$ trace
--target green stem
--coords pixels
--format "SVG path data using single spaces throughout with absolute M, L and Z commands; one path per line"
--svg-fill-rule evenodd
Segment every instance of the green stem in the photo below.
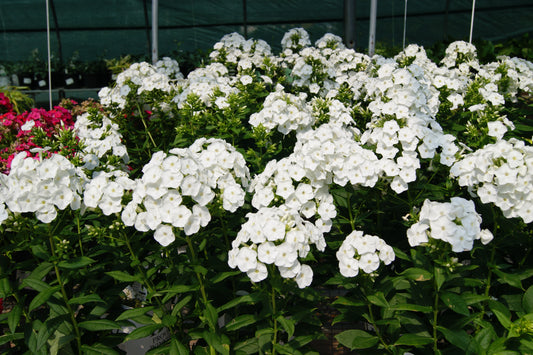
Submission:
M 207 307 L 208 303 L 207 293 L 206 292 L 204 282 L 204 275 L 200 273 L 195 269 L 195 273 L 199 283 L 200 287 L 201 294 L 204 305 Z M 192 242 L 191 238 L 187 235 L 186 234 L 186 239 L 193 263 L 194 266 L 198 265 L 197 255 L 196 255 Z M 212 345 L 209 345 L 210 353 L 212 355 L 216 355 L 216 351 Z M 214 331 L 217 329 L 211 329 Z
M 205 305 L 207 305 L 208 301 L 204 283 L 204 279 L 202 274 L 195 270 L 195 273 L 197 277 L 200 287 L 201 295 Z M 197 260 L 198 262 L 197 257 L 190 237 L 187 234 L 186 239 L 193 263 L 193 265 L 198 265 Z
M 277 327 L 276 308 L 276 301 L 275 290 L 273 286 L 272 285 L 271 292 L 271 305 L 272 309 L 273 327 L 274 332 L 272 340 L 272 355 L 275 355 L 276 353 L 275 345 L 277 344 L 277 335 L 278 331 Z
M 152 136 L 150 131 L 147 126 L 146 122 L 144 118 L 143 112 L 138 103 L 137 105 L 137 109 L 138 109 L 141 120 L 145 129 L 145 131 L 150 139 L 155 149 L 156 147 L 157 149 L 157 143 L 156 145 L 155 141 Z
M 54 260 L 54 269 L 57 281 L 60 287 L 62 297 L 65 304 L 71 320 L 74 329 L 77 346 L 78 354 L 81 354 L 81 335 L 75 315 L 68 301 L 69 301 L 60 272 L 59 268 L 57 266 L 57 258 L 55 252 L 55 246 L 53 238 L 52 230 L 50 230 L 49 239 L 51 250 L 52 255 Z
M 433 309 L 433 319 L 432 323 L 433 333 L 433 350 L 436 355 L 438 352 L 438 336 L 437 332 L 438 316 L 439 308 L 438 310 L 439 298 L 439 292 L 437 283 L 435 279 L 434 277 L 434 287 L 435 291 Z
M 127 233 L 122 232 L 123 239 L 129 251 L 130 257 L 132 261 L 136 264 L 136 268 L 141 276 L 143 285 L 147 287 L 150 293 L 150 294 L 154 295 L 155 300 L 159 308 L 163 314 L 168 314 L 168 310 L 161 301 L 160 297 L 157 294 L 155 287 L 147 276 L 144 269 L 141 265 L 140 261 L 131 246 Z M 167 325 L 167 326 L 172 334 L 174 330 L 174 325 Z

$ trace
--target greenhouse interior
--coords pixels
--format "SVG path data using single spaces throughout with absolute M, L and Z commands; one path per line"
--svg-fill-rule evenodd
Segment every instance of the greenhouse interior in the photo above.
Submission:
M 529 0 L 325 0 L 321 1 L 187 0 L 99 0 L 74 2 L 62 0 L 1 0 L 0 13 L 0 354 L 179 354 L 312 354 L 495 354 L 533 354 L 533 3 Z

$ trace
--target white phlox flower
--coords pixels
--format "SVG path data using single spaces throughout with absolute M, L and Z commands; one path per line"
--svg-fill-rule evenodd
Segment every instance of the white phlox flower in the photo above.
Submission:
M 482 239 L 483 244 L 487 243 L 492 239 L 490 231 L 486 230 L 481 230 L 480 225 L 482 221 L 481 217 L 476 211 L 473 201 L 467 200 L 460 197 L 452 197 L 450 202 L 436 202 L 426 199 L 423 204 L 420 211 L 419 220 L 408 229 L 407 234 L 410 245 L 414 247 L 429 242 L 429 238 L 441 240 L 451 245 L 452 251 L 457 252 L 470 251 L 473 247 L 474 240 Z
M 228 255 L 228 263 L 230 267 L 237 268 L 248 275 L 253 282 L 258 282 L 268 277 L 267 265 L 273 265 L 277 267 L 282 277 L 294 279 L 300 288 L 306 287 L 311 283 L 313 275 L 312 270 L 307 266 L 300 263 L 299 259 L 307 255 L 313 244 L 320 252 L 325 249 L 325 241 L 322 232 L 312 223 L 301 218 L 298 212 L 285 206 L 278 207 L 262 207 L 256 212 L 247 214 L 247 221 L 243 224 L 234 241 Z
M 0 222 L 8 218 L 3 203 L 13 213 L 34 213 L 38 220 L 45 223 L 50 223 L 57 217 L 57 210 L 69 208 L 76 210 L 80 208 L 81 195 L 86 181 L 86 176 L 62 155 L 55 154 L 48 158 L 41 160 L 36 160 L 32 158 L 28 158 L 26 152 L 20 152 L 12 159 L 10 174 L 2 178 L 0 190 L 2 197 L 0 201 Z
M 471 153 L 464 155 L 462 159 L 454 163 L 450 170 L 450 175 L 458 181 L 459 185 L 472 188 L 483 203 L 492 203 L 501 209 L 504 215 L 508 218 L 520 217 L 526 223 L 531 223 L 533 219 L 533 147 L 525 145 L 523 141 L 512 138 L 508 140 L 502 139 L 493 144 L 489 144 Z
M 188 148 L 172 149 L 168 154 L 161 151 L 153 154 L 151 159 L 142 169 L 143 175 L 135 181 L 132 193 L 132 200 L 122 209 L 122 221 L 128 226 L 133 226 L 140 231 L 155 231 L 154 238 L 163 246 L 170 244 L 175 238 L 173 228 L 181 230 L 187 235 L 195 234 L 210 222 L 209 206 L 219 197 L 222 202 L 222 207 L 232 213 L 244 204 L 245 190 L 249 183 L 249 172 L 243 156 L 231 145 L 220 139 L 199 138 Z M 184 204 L 184 195 L 193 202 L 191 204 Z
M 339 264 L 339 269 L 341 274 L 346 277 L 353 277 L 358 275 L 360 270 L 368 274 L 376 271 L 381 263 L 388 265 L 396 258 L 393 249 L 380 238 L 372 235 L 366 235 L 361 231 L 354 230 L 346 237 L 336 254 Z

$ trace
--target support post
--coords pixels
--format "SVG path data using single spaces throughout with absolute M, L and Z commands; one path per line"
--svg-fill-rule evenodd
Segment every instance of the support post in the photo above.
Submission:
M 344 0 L 344 42 L 346 47 L 351 49 L 355 49 L 356 45 L 356 0 Z
M 369 36 L 368 54 L 372 57 L 375 53 L 375 49 L 376 29 L 377 7 L 377 0 L 371 0 L 370 15 Z
M 155 64 L 158 60 L 158 0 L 152 0 L 152 63 Z

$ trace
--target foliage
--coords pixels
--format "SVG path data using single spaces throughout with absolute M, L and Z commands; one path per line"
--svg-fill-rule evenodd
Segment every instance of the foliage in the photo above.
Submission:
M 2 144 L 11 144 L 20 132 L 30 131 L 37 153 L 32 160 L 26 150 L 12 156 L 10 173 L 0 177 L 0 227 L 1 231 L 0 290 L 4 311 L 0 316 L 2 352 L 16 354 L 122 353 L 136 340 L 149 341 L 147 354 L 317 354 L 316 341 L 324 336 L 324 326 L 344 325 L 336 337 L 341 346 L 364 354 L 527 353 L 533 350 L 532 188 L 531 103 L 533 63 L 506 56 L 485 64 L 478 60 L 476 47 L 464 42 L 449 43 L 440 62 L 431 61 L 423 48 L 412 44 L 393 57 L 369 56 L 344 48 L 340 38 L 329 33 L 312 45 L 304 29 L 289 30 L 282 40 L 282 52 L 274 55 L 266 42 L 229 33 L 215 44 L 205 63 L 184 76 L 177 61 L 167 57 L 153 65 L 144 62 L 130 63 L 118 72 L 114 84 L 99 91 L 99 102 L 63 103 L 64 108 L 9 114 L 17 124 L 10 140 L 2 136 Z M 64 123 L 53 122 L 49 136 L 28 125 L 28 117 L 66 119 Z M 338 292 L 333 303 L 327 291 Z

